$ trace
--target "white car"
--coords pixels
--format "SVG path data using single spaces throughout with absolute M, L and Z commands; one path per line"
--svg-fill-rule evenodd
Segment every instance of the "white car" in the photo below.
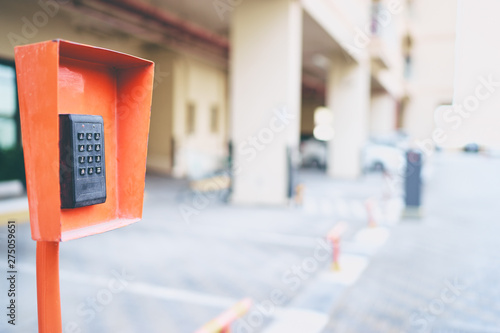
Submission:
M 371 142 L 364 146 L 362 160 L 364 172 L 386 172 L 392 174 L 401 174 L 404 170 L 406 163 L 405 151 L 402 149 L 388 145 L 372 143 Z
M 325 142 L 319 141 L 313 138 L 302 141 L 300 146 L 301 164 L 304 167 L 316 167 L 322 169 L 326 169 L 327 159 L 327 147 Z

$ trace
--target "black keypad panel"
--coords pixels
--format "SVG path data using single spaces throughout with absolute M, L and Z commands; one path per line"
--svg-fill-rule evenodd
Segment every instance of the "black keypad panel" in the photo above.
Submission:
M 104 137 L 103 133 L 104 125 L 102 116 L 78 115 L 70 114 L 72 115 L 59 115 L 60 123 L 60 146 L 61 164 L 60 168 L 61 202 L 61 208 L 74 208 L 92 205 L 106 202 L 106 182 L 105 178 Z

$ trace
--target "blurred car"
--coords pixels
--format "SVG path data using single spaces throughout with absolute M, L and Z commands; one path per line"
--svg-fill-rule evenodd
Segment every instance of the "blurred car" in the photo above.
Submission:
M 384 144 L 381 144 L 370 142 L 363 148 L 362 158 L 363 172 L 367 173 L 372 172 L 385 172 L 398 175 L 405 166 L 405 150 L 400 148 Z
M 467 153 L 477 153 L 482 150 L 480 146 L 478 144 L 474 143 L 468 143 L 470 144 L 466 144 L 463 148 L 463 151 Z
M 317 140 L 313 138 L 309 138 L 301 142 L 300 149 L 300 159 L 302 167 L 312 167 L 321 169 L 325 169 L 327 164 L 327 147 L 326 142 Z
M 397 131 L 392 133 L 383 135 L 374 136 L 370 138 L 370 142 L 376 144 L 388 146 L 398 148 L 404 150 L 410 149 L 409 139 L 408 135 L 401 131 Z

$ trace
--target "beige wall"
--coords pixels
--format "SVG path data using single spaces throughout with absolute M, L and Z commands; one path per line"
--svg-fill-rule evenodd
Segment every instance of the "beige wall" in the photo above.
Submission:
M 436 108 L 443 103 L 450 103 L 453 95 L 455 40 L 457 0 L 443 0 L 439 1 L 427 0 L 412 1 L 409 14 L 410 30 L 414 39 L 413 48 L 413 60 L 411 75 L 408 79 L 408 93 L 410 100 L 404 115 L 403 127 L 414 140 L 423 140 L 431 138 L 435 127 L 434 114 Z
M 301 134 L 312 135 L 315 126 L 314 119 L 314 111 L 319 107 L 324 106 L 324 101 L 319 101 L 318 98 L 303 98 L 302 102 L 301 115 Z
M 104 23 L 88 17 L 71 13 L 61 5 L 56 14 L 29 36 L 23 36 L 29 42 L 61 38 L 113 49 L 153 60 L 162 75 L 155 85 L 153 99 L 150 137 L 148 155 L 148 170 L 166 174 L 171 173 L 180 177 L 208 173 L 223 166 L 229 138 L 228 77 L 227 70 L 200 59 L 194 59 L 142 41 L 111 28 Z M 453 49 L 453 11 L 455 0 L 444 0 L 438 3 L 428 0 L 414 1 L 412 30 L 422 31 L 415 35 L 415 44 L 413 77 L 409 87 L 411 100 L 405 119 L 406 128 L 416 137 L 428 135 L 433 128 L 432 113 L 437 105 L 451 100 L 452 63 L 450 59 Z M 370 0 L 345 0 L 333 2 L 329 0 L 304 0 L 300 4 L 294 3 L 295 12 L 289 11 L 294 15 L 303 8 L 342 46 L 349 49 L 362 39 L 360 32 L 368 33 Z M 397 98 L 403 87 L 400 78 L 401 67 L 399 42 L 404 14 L 393 15 L 382 37 L 390 65 L 389 70 L 377 69 L 372 72 L 381 87 Z M 0 36 L 0 56 L 13 59 L 13 49 L 7 37 L 7 32 L 23 35 L 23 17 L 33 22 L 33 15 L 44 11 L 36 2 L 23 1 L 3 3 L 0 15 L 0 26 L 5 33 Z M 255 99 L 255 94 L 245 88 L 241 91 L 233 89 L 234 98 L 242 101 L 243 105 L 257 105 L 245 112 L 249 114 L 242 119 L 243 131 L 254 121 L 253 110 L 263 107 L 268 113 L 280 105 L 288 105 L 293 110 L 298 109 L 297 101 L 300 94 L 294 93 L 293 97 L 280 99 L 279 84 L 276 89 L 265 89 L 259 96 L 267 96 L 272 103 L 259 104 Z M 296 81 L 300 82 L 300 56 L 287 62 L 279 61 L 265 67 L 266 77 L 274 78 L 267 74 L 276 70 L 289 78 L 283 85 L 284 96 L 295 90 Z M 248 39 L 241 35 L 232 40 L 233 47 L 243 43 L 242 68 L 255 65 L 256 56 L 263 52 L 259 44 L 248 46 Z M 293 37 L 300 35 L 300 22 L 294 22 L 289 15 L 282 17 L 291 21 L 283 25 L 288 31 L 283 30 L 283 35 L 289 38 L 284 45 L 292 50 L 300 50 L 300 39 Z M 305 99 L 302 103 L 303 114 L 301 118 L 302 132 L 313 133 L 313 111 L 319 105 L 315 101 Z M 186 108 L 191 101 L 195 105 L 196 113 L 195 131 L 191 134 L 186 133 Z M 283 136 L 283 145 L 295 146 L 298 138 L 298 119 Z M 218 106 L 220 119 L 218 133 L 210 133 L 210 108 Z M 353 57 L 355 63 L 367 63 L 370 52 L 369 47 L 359 46 Z M 394 123 L 386 113 L 372 128 L 386 128 Z M 249 31 L 254 31 L 259 20 L 250 14 Z M 263 81 L 255 81 L 253 87 L 258 91 L 263 84 L 273 84 L 267 79 Z M 235 17 L 244 9 L 252 6 L 242 4 L 235 13 Z M 284 38 L 269 44 L 268 49 L 275 48 Z M 275 24 L 279 23 L 277 16 L 268 18 Z M 363 130 L 356 142 L 366 136 Z M 386 6 L 390 7 L 393 1 L 385 0 Z M 448 17 L 441 14 L 447 10 L 451 13 Z M 270 9 L 282 6 L 278 2 Z M 254 49 L 255 56 L 249 58 L 250 53 Z M 171 145 L 173 137 L 175 149 Z
M 0 13 L 0 28 L 2 32 L 0 39 L 0 57 L 14 59 L 14 48 L 10 41 L 8 33 L 12 33 L 10 37 L 20 40 L 17 36 L 23 37 L 22 42 L 32 43 L 54 39 L 64 39 L 111 49 L 127 53 L 155 61 L 155 85 L 153 97 L 150 135 L 148 153 L 148 164 L 149 170 L 168 172 L 170 168 L 170 146 L 172 102 L 172 90 L 171 61 L 173 53 L 158 47 L 153 47 L 137 39 L 112 30 L 104 25 L 93 22 L 92 26 L 97 28 L 89 30 L 89 18 L 69 14 L 62 4 L 56 11 L 53 7 L 53 17 L 47 14 L 36 2 L 26 1 L 9 1 L 2 4 L 2 9 Z M 28 24 L 23 22 L 22 17 L 34 24 L 33 17 L 42 17 L 44 12 L 48 18 L 46 24 L 42 25 L 43 21 L 39 22 L 40 28 L 34 25 L 35 29 L 29 31 Z
M 378 85 L 377 89 L 383 89 L 396 100 L 400 99 L 404 96 L 403 63 L 402 39 L 407 30 L 407 7 L 406 0 L 381 0 L 378 5 L 379 10 L 376 21 L 378 24 L 377 32 L 373 37 L 371 44 L 372 65 L 371 69 L 372 77 L 376 80 Z
M 234 160 L 240 172 L 235 172 L 232 201 L 242 204 L 286 204 L 288 188 L 287 148 L 298 149 L 300 127 L 302 24 L 302 9 L 298 1 L 291 0 L 257 1 L 243 1 L 235 10 L 231 24 L 231 54 L 230 64 L 231 86 L 231 133 L 235 149 Z
M 301 3 L 305 11 L 349 54 L 356 60 L 367 59 L 369 51 L 368 44 L 364 42 L 364 36 L 369 35 L 369 27 L 370 21 L 369 17 L 371 0 L 340 0 L 336 1 L 326 0 L 303 0 Z
M 392 96 L 387 93 L 372 93 L 370 104 L 370 113 L 369 120 L 370 126 L 370 135 L 375 136 L 380 136 L 387 135 L 393 133 L 396 129 L 396 120 L 397 104 L 395 100 Z
M 362 149 L 368 137 L 370 97 L 370 66 L 368 61 L 358 63 L 348 62 L 341 58 L 334 58 L 329 72 L 327 84 L 327 106 L 333 113 L 334 139 L 328 142 L 328 174 L 334 178 L 355 179 L 361 174 L 361 155 Z
M 173 109 L 175 152 L 175 157 L 173 174 L 177 177 L 184 177 L 197 178 L 210 173 L 224 167 L 224 163 L 228 153 L 227 147 L 228 141 L 227 83 L 227 73 L 223 70 L 184 56 L 178 56 L 173 63 L 173 90 L 174 94 Z M 187 111 L 189 103 L 193 105 L 195 114 L 193 133 L 188 133 L 187 126 Z M 216 132 L 211 131 L 211 108 L 217 108 L 217 118 L 218 128 Z
M 188 174 L 187 169 L 186 152 L 192 151 L 202 153 L 208 160 L 200 162 L 213 169 L 227 152 L 226 147 L 228 126 L 227 113 L 227 72 L 209 64 L 205 64 L 161 47 L 150 44 L 111 28 L 104 23 L 70 11 L 70 7 L 61 5 L 57 8 L 49 8 L 50 15 L 34 1 L 9 1 L 2 4 L 0 15 L 0 26 L 2 33 L 0 37 L 0 57 L 13 60 L 14 56 L 14 48 L 8 37 L 9 32 L 11 37 L 24 43 L 31 43 L 59 38 L 116 50 L 155 61 L 155 85 L 153 97 L 150 132 L 148 148 L 148 171 L 168 174 L 172 172 L 172 153 L 173 122 L 177 121 L 177 131 L 174 136 L 178 151 L 176 155 L 178 162 L 175 169 L 177 175 L 184 176 Z M 183 124 L 186 101 L 194 101 L 197 107 L 196 132 L 190 136 L 186 136 Z M 219 133 L 209 133 L 209 110 L 212 105 L 219 105 Z M 33 24 L 38 22 L 39 26 L 34 25 L 31 31 L 22 20 L 24 18 Z M 33 16 L 39 19 L 47 16 L 46 22 L 33 21 Z
M 447 136 L 445 144 L 456 147 L 472 142 L 496 149 L 500 149 L 500 133 L 498 129 L 500 121 L 500 41 L 495 37 L 500 28 L 500 22 L 498 15 L 500 8 L 500 2 L 493 0 L 460 0 L 457 27 L 457 38 L 454 95 L 453 102 L 454 108 L 448 117 L 448 122 L 440 122 Z
M 47 14 L 37 3 L 37 1 L 3 1 L 1 6 L 0 15 L 0 24 L 2 33 L 0 36 L 0 56 L 4 58 L 13 59 L 14 55 L 14 47 L 9 39 L 9 34 L 15 40 L 19 40 L 26 44 L 55 39 L 63 39 L 107 48 L 132 54 L 137 56 L 146 57 L 147 53 L 141 47 L 142 43 L 136 39 L 106 28 L 90 30 L 89 28 L 88 19 L 82 18 L 78 19 L 73 15 L 69 14 L 63 5 L 59 5 L 58 11 L 54 11 L 53 17 Z M 28 28 L 29 24 L 23 23 L 23 18 L 28 21 L 33 25 L 33 29 Z M 33 19 L 34 17 L 39 18 L 48 17 L 46 21 Z M 15 34 L 23 39 L 18 38 L 11 34 Z M 34 25 L 37 21 L 39 26 Z
M 170 174 L 172 167 L 172 155 L 173 115 L 174 100 L 173 89 L 174 80 L 173 69 L 173 64 L 176 57 L 174 53 L 167 52 L 163 50 L 152 50 L 150 53 L 155 60 L 156 72 L 155 90 L 153 96 L 152 110 L 150 126 L 150 132 L 148 146 L 148 152 L 147 167 L 148 171 L 163 174 Z

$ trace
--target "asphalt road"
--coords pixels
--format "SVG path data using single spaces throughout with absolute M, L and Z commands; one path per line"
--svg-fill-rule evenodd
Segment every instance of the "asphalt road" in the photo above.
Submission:
M 324 332 L 347 333 L 396 332 L 477 333 L 500 332 L 500 184 L 500 160 L 478 155 L 446 154 L 436 156 L 433 162 L 434 174 L 425 187 L 425 217 L 421 220 L 404 220 L 391 230 L 391 237 L 385 245 L 372 259 L 360 279 L 343 294 L 331 312 L 330 322 Z
M 282 291 L 281 314 L 323 323 L 327 317 L 326 310 L 321 314 L 312 311 L 319 297 L 305 297 L 298 308 L 289 309 L 290 304 L 314 282 L 314 277 L 330 267 L 330 255 L 323 249 L 322 260 L 315 263 L 315 267 L 298 278 L 294 268 L 315 253 L 329 230 L 341 219 L 349 219 L 351 231 L 366 225 L 366 214 L 362 201 L 371 196 L 379 196 L 384 188 L 382 178 L 374 177 L 355 182 L 337 182 L 316 171 L 302 174 L 302 179 L 306 184 L 306 199 L 303 207 L 242 207 L 227 205 L 216 198 L 210 200 L 207 206 L 200 205 L 197 198 L 186 192 L 186 182 L 155 176 L 147 176 L 143 220 L 133 225 L 107 233 L 63 243 L 60 248 L 60 274 L 63 326 L 64 332 L 119 332 L 123 333 L 146 332 L 192 332 L 243 298 L 250 297 L 257 304 L 269 300 L 274 290 Z M 9 325 L 5 314 L 0 322 L 0 332 L 35 332 L 37 327 L 35 260 L 35 243 L 30 238 L 29 224 L 17 222 L 17 309 L 16 326 Z M 250 323 L 252 332 L 261 332 L 277 317 L 278 312 L 261 314 L 258 310 Z M 7 296 L 8 284 L 6 278 L 0 281 L 0 300 L 2 307 L 9 301 Z M 0 248 L 6 253 L 6 226 L 0 228 Z M 187 216 L 180 213 L 187 207 L 197 207 L 196 214 Z M 236 330 L 244 331 L 246 323 L 242 322 Z M 326 303 L 334 301 L 330 296 Z
M 435 171 L 425 186 L 425 219 L 395 223 L 386 218 L 381 220 L 382 227 L 367 232 L 367 214 L 363 204 L 368 197 L 382 202 L 391 192 L 383 178 L 374 176 L 351 182 L 334 181 L 317 172 L 301 173 L 302 181 L 307 185 L 303 207 L 240 207 L 227 205 L 216 199 L 210 200 L 207 207 L 196 206 L 197 199 L 185 191 L 186 182 L 148 175 L 143 220 L 137 224 L 107 233 L 61 244 L 61 289 L 64 332 L 120 332 L 124 333 L 147 332 L 191 333 L 242 298 L 251 297 L 257 305 L 244 320 L 235 325 L 235 332 L 295 333 L 336 332 L 492 332 L 499 326 L 498 250 L 500 179 L 500 161 L 479 156 L 447 155 L 434 159 Z M 0 332 L 36 332 L 35 245 L 30 238 L 29 224 L 19 223 L 17 233 L 18 245 L 17 318 L 16 326 L 7 324 L 7 317 L 0 321 Z M 330 272 L 330 254 L 320 249 L 327 233 L 338 221 L 346 221 L 349 227 L 343 242 L 342 274 Z M 0 281 L 0 305 L 7 304 L 7 279 Z M 391 235 L 376 252 L 370 242 L 381 236 Z M 186 206 L 199 208 L 188 219 L 181 213 Z M 5 248 L 6 227 L 0 227 L 0 247 Z M 281 294 L 280 301 L 269 307 L 277 291 Z

